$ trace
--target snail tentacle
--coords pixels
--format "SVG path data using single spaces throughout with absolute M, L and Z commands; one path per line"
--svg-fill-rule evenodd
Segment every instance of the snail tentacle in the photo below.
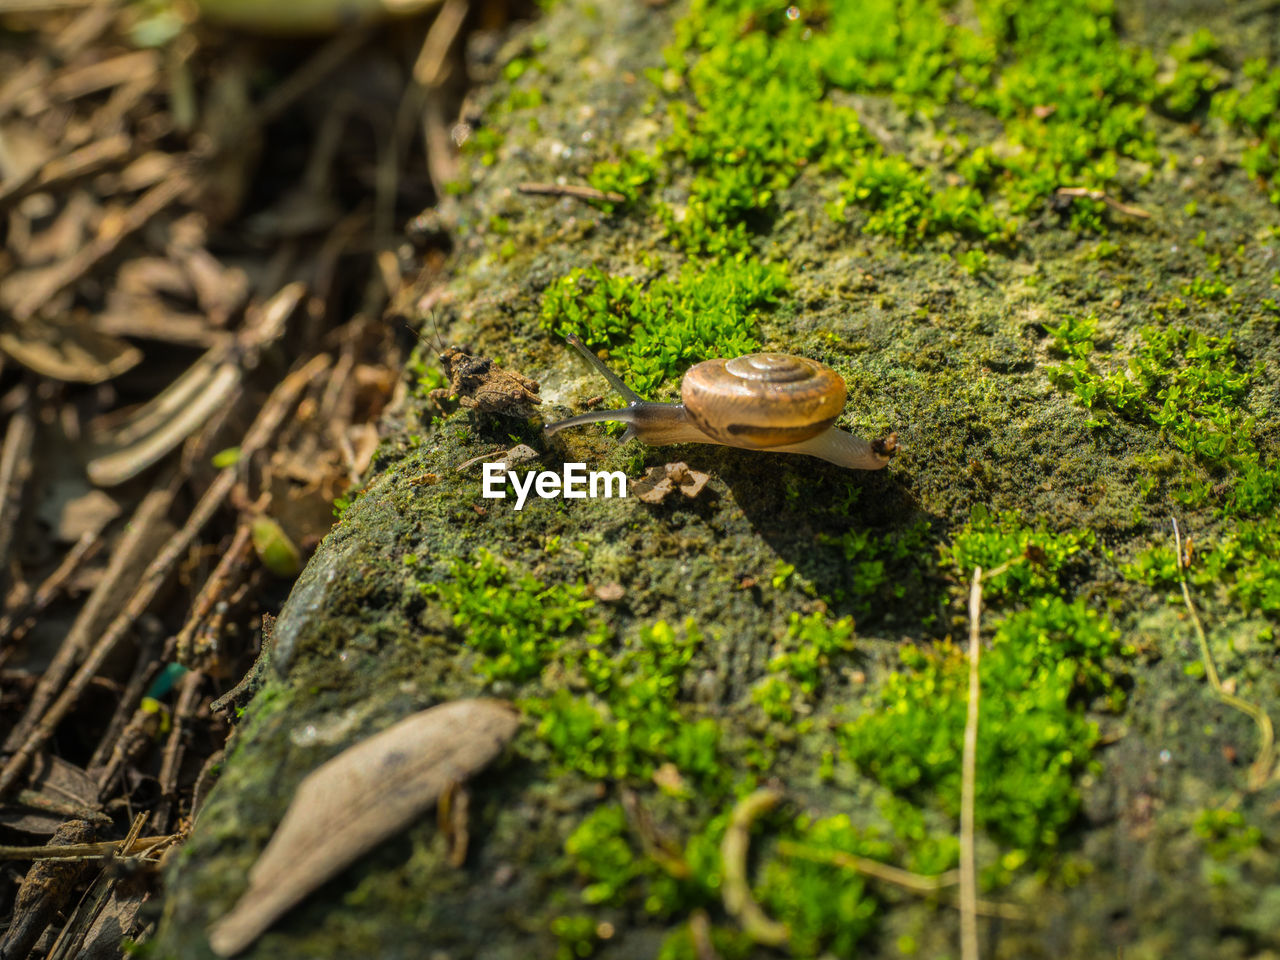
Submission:
M 641 400 L 619 409 L 587 412 L 569 417 L 544 426 L 544 435 L 551 436 L 565 428 L 599 422 L 614 421 L 626 423 L 628 428 L 620 439 L 623 443 L 635 436 L 652 446 L 691 442 L 722 443 L 706 434 L 690 421 L 683 405 L 645 401 Z
M 632 389 L 576 336 L 571 334 L 566 339 L 610 384 L 619 395 L 627 402 L 627 406 L 619 409 L 587 412 L 569 417 L 544 426 L 544 435 L 551 436 L 565 428 L 599 422 L 614 421 L 626 423 L 628 427 L 621 438 L 622 443 L 636 436 L 651 446 L 688 442 L 721 442 L 711 438 L 690 421 L 682 404 L 659 403 L 645 400 Z
M 634 391 L 593 352 L 589 349 L 581 339 L 575 335 L 569 334 L 566 339 L 610 384 L 619 395 L 630 405 L 646 402 Z

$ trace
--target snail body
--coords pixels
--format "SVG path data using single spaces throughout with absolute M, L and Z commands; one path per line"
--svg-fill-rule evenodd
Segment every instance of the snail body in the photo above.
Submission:
M 565 428 L 602 421 L 618 421 L 628 424 L 623 440 L 633 437 L 653 446 L 689 442 L 712 443 L 748 449 L 816 456 L 846 468 L 874 470 L 886 466 L 896 450 L 896 434 L 877 442 L 865 441 L 833 426 L 845 403 L 846 387 L 841 377 L 824 364 L 805 358 L 773 353 L 752 354 L 730 359 L 714 359 L 697 364 L 684 375 L 680 404 L 650 402 L 642 399 L 576 337 L 570 335 L 569 342 L 601 373 L 628 404 L 620 409 L 588 412 L 547 425 L 543 431 L 549 436 Z

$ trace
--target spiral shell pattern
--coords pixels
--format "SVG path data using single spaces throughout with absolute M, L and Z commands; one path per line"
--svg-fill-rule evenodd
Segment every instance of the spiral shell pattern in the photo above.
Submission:
M 752 449 L 764 449 L 802 442 L 827 430 L 842 410 L 846 399 L 846 384 L 834 370 L 819 362 L 786 354 L 762 353 L 727 359 L 713 359 L 698 364 L 687 372 L 682 383 L 682 400 L 690 419 L 707 435 L 727 445 Z

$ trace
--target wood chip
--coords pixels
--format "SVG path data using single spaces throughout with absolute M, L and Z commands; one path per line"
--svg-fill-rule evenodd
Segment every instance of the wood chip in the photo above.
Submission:
M 517 731 L 520 716 L 508 703 L 478 698 L 448 703 L 414 714 L 369 739 L 347 749 L 308 775 L 300 784 L 277 831 L 249 873 L 250 885 L 230 913 L 209 928 L 212 949 L 227 958 L 247 948 L 279 917 L 369 849 L 405 828 L 455 783 L 461 783 L 491 762 Z
M 611 582 L 594 587 L 594 594 L 596 598 L 602 602 L 611 603 L 619 601 L 624 597 L 626 592 L 624 587 L 620 584 L 616 582 Z
M 660 503 L 670 494 L 678 489 L 686 498 L 693 499 L 700 495 L 709 480 L 709 475 L 689 468 L 685 462 L 677 462 L 649 468 L 644 476 L 632 486 L 636 496 L 643 502 L 655 504 Z

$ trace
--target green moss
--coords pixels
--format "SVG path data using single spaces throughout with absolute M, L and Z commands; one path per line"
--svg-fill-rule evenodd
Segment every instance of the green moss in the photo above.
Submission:
M 832 600 L 837 603 L 849 603 L 858 618 L 873 618 L 900 607 L 905 601 L 922 602 L 930 595 L 929 583 L 934 572 L 933 535 L 927 521 L 916 521 L 885 532 L 862 528 L 847 529 L 839 534 L 819 534 L 819 540 L 825 546 L 837 548 L 843 560 L 844 584 L 834 590 Z M 921 619 L 927 625 L 931 618 L 926 613 Z
M 988 570 L 1011 560 L 1018 563 L 990 580 L 987 601 L 1004 614 L 987 624 L 993 636 L 980 664 L 982 718 L 978 736 L 977 822 L 1014 853 L 1014 863 L 1025 857 L 1041 860 L 1053 851 L 1079 809 L 1078 776 L 1091 766 L 1098 730 L 1083 712 L 1084 704 L 1101 695 L 1115 709 L 1124 701 L 1112 675 L 1113 661 L 1129 653 L 1108 620 L 1081 601 L 1063 597 L 1060 571 L 1093 538 L 1087 533 L 1050 534 L 1020 525 L 1011 516 L 981 516 L 955 539 L 948 561 L 962 575 L 978 563 Z M 937 808 L 954 818 L 959 809 L 961 744 L 967 707 L 968 665 L 960 650 L 945 642 L 930 650 L 908 645 L 901 653 L 902 669 L 889 675 L 875 698 L 874 709 L 841 728 L 843 749 L 850 762 L 900 797 Z
M 1211 113 L 1231 125 L 1252 135 L 1255 140 L 1243 151 L 1242 164 L 1247 173 L 1265 186 L 1273 203 L 1280 204 L 1280 67 L 1270 68 L 1265 60 L 1260 58 L 1247 61 L 1243 66 L 1241 83 L 1215 94 L 1211 106 Z
M 807 713 L 822 693 L 828 677 L 836 673 L 840 659 L 853 649 L 854 624 L 851 616 L 832 621 L 822 613 L 816 612 L 805 616 L 795 613 L 791 615 L 785 636 L 775 647 L 775 652 L 768 662 L 769 675 L 757 682 L 752 691 L 752 698 L 771 719 L 789 723 L 794 719 L 796 707 L 802 707 Z
M 843 219 L 851 206 L 868 211 L 860 227 L 912 247 L 929 238 L 966 239 L 999 247 L 1011 242 L 1019 224 L 1014 216 L 1038 208 L 1064 183 L 1108 190 L 1119 178 L 1119 158 L 1158 159 L 1146 107 L 1159 98 L 1172 111 L 1191 111 L 1217 84 L 1210 43 L 1198 36 L 1178 50 L 1181 68 L 1169 83 L 1157 85 L 1155 61 L 1148 52 L 1119 39 L 1111 3 L 1097 2 L 1084 9 L 1061 0 L 1036 0 L 1012 5 L 988 0 L 976 4 L 972 20 L 955 15 L 949 4 L 928 0 L 837 5 L 807 13 L 780 0 L 698 1 L 678 27 L 677 42 L 666 52 L 670 71 L 654 75 L 667 98 L 671 132 L 652 154 L 635 153 L 597 165 L 590 182 L 636 203 L 646 189 L 678 183 L 684 200 L 651 202 L 678 249 L 716 257 L 741 257 L 779 213 L 778 194 L 804 176 L 838 184 L 832 215 Z M 943 183 L 866 131 L 854 110 L 833 93 L 890 93 L 902 109 L 932 115 L 944 104 L 966 103 L 997 118 L 1010 149 L 997 152 L 963 138 L 948 141 L 945 165 L 961 183 Z M 1106 206 L 1082 197 L 1073 204 L 1072 221 L 1077 229 L 1106 230 Z
M 1188 117 L 1197 112 L 1209 102 L 1210 96 L 1223 85 L 1227 78 L 1227 73 L 1210 59 L 1219 51 L 1218 43 L 1209 30 L 1201 28 L 1182 41 L 1174 44 L 1169 52 L 1177 64 L 1174 74 L 1158 86 L 1159 101 L 1165 112 L 1178 117 Z
M 1003 244 L 1013 239 L 1014 227 L 994 213 L 980 192 L 971 186 L 933 189 L 928 177 L 899 155 L 862 155 L 851 165 L 848 178 L 840 184 L 841 200 L 831 206 L 831 213 L 837 219 L 844 219 L 848 205 L 855 205 L 869 212 L 861 228 L 868 234 L 887 234 L 906 247 L 914 247 L 926 239 L 942 235 L 954 235 Z M 987 263 L 983 251 L 969 251 L 964 262 L 980 267 Z
M 1176 466 L 1171 495 L 1191 508 L 1215 503 L 1219 513 L 1237 523 L 1214 539 L 1201 542 L 1190 560 L 1189 579 L 1203 588 L 1221 584 L 1245 611 L 1280 612 L 1280 526 L 1273 513 L 1280 504 L 1280 462 L 1260 451 L 1255 438 L 1255 421 L 1242 402 L 1264 367 L 1245 367 L 1230 336 L 1205 336 L 1185 327 L 1143 327 L 1139 346 L 1126 363 L 1104 371 L 1094 342 L 1098 321 L 1092 316 L 1082 319 L 1068 317 L 1058 327 L 1049 327 L 1056 350 L 1069 358 L 1050 372 L 1057 382 L 1072 389 L 1078 402 L 1095 413 L 1091 423 L 1104 429 L 1114 426 L 1113 415 L 1155 431 L 1156 437 L 1189 460 Z M 1124 570 L 1126 575 L 1153 586 L 1174 586 L 1180 577 L 1172 546 L 1159 545 L 1143 550 Z M 1150 474 L 1142 479 L 1147 497 L 1156 496 L 1163 481 Z
M 881 902 L 870 888 L 868 879 L 847 869 L 812 859 L 775 854 L 767 860 L 761 872 L 758 897 L 771 917 L 789 926 L 791 951 L 797 956 L 855 956 L 860 942 L 875 929 L 881 913 Z M 787 840 L 823 855 L 843 853 L 892 863 L 895 852 L 892 844 L 872 832 L 854 827 L 846 815 L 816 819 L 802 814 L 782 833 Z
M 565 633 L 580 631 L 587 625 L 586 614 L 594 605 L 582 585 L 546 585 L 530 575 L 516 576 L 487 550 L 481 549 L 469 558 L 451 560 L 446 581 L 421 585 L 424 595 L 440 600 L 451 612 L 454 626 L 462 632 L 467 643 L 480 654 L 474 668 L 490 680 L 502 679 L 522 681 L 537 677 L 559 650 Z
M 1095 544 L 1095 535 L 1088 530 L 1056 532 L 1027 526 L 1012 512 L 992 512 L 979 503 L 972 510 L 970 523 L 947 549 L 947 561 L 961 581 L 967 584 L 975 568 L 981 566 L 987 574 L 1013 561 L 1025 558 L 993 576 L 984 575 L 984 598 L 988 604 L 997 604 L 1058 593 L 1064 590 L 1064 578 L 1072 564 L 1076 563 Z
M 1205 848 L 1215 860 L 1223 861 L 1238 857 L 1257 848 L 1262 840 L 1261 831 L 1256 827 L 1247 824 L 1244 815 L 1238 810 L 1211 808 L 1200 811 L 1196 816 L 1193 825 L 1194 833 L 1205 841 Z
M 705 271 L 688 264 L 674 281 L 659 277 L 646 284 L 631 277 L 611 275 L 597 268 L 576 269 L 558 280 L 544 293 L 541 310 L 541 325 L 561 336 L 576 334 L 592 347 L 607 349 L 618 373 L 644 397 L 694 363 L 710 357 L 738 355 L 754 351 L 760 345 L 756 335 L 758 311 L 777 302 L 787 283 L 782 268 L 755 263 L 735 263 L 709 266 Z
M 578 913 L 559 916 L 552 919 L 549 930 L 557 939 L 559 944 L 556 955 L 557 960 L 573 960 L 592 956 L 599 944 L 598 922 L 587 914 Z
M 461 148 L 464 154 L 477 156 L 481 164 L 486 167 L 492 167 L 497 161 L 497 155 L 506 138 L 500 128 L 486 126 L 482 126 L 473 131 L 469 137 L 462 143 Z M 462 193 L 470 189 L 470 184 L 459 184 L 456 190 L 450 192 Z
M 1241 366 L 1231 337 L 1206 336 L 1187 327 L 1142 327 L 1141 342 L 1128 361 L 1105 372 L 1094 363 L 1097 319 L 1091 316 L 1082 320 L 1067 318 L 1061 326 L 1048 328 L 1057 349 L 1071 359 L 1049 370 L 1051 378 L 1073 391 L 1079 403 L 1094 412 L 1093 426 L 1110 427 L 1112 414 L 1156 430 L 1161 438 L 1188 456 L 1208 466 L 1220 466 L 1255 457 L 1252 440 L 1253 422 L 1240 403 L 1255 372 Z M 1204 485 L 1189 473 L 1183 477 L 1185 497 L 1202 502 Z
M 719 756 L 720 726 L 710 717 L 696 717 L 678 703 L 681 680 L 701 636 L 691 622 L 686 625 L 683 639 L 663 621 L 641 628 L 638 645 L 611 656 L 594 644 L 566 665 L 572 676 L 591 691 L 588 697 L 559 688 L 552 697 L 526 701 L 522 706 L 538 719 L 537 735 L 550 748 L 554 764 L 594 779 L 648 780 L 659 765 L 667 763 L 702 790 L 717 794 L 724 790 L 726 773 Z

